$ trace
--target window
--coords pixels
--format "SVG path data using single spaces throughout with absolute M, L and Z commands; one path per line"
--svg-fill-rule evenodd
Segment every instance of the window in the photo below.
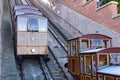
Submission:
M 96 75 L 96 59 L 95 55 L 92 55 L 92 74 L 95 75 Z
M 114 80 L 114 77 L 110 76 L 104 76 L 104 80 Z
M 85 63 L 84 61 L 85 67 L 85 73 L 87 74 L 91 74 L 91 56 L 89 55 L 85 55 L 85 61 L 84 59 Z
M 84 50 L 88 49 L 89 47 L 89 40 L 85 39 L 81 40 L 81 49 Z
M 111 58 L 111 63 L 114 64 L 120 64 L 120 53 L 112 53 L 110 54 Z
M 79 53 L 80 47 L 79 43 L 79 39 L 77 39 L 75 40 L 76 46 L 76 56 L 80 56 L 78 55 Z
M 103 67 L 108 65 L 108 60 L 109 62 L 108 57 L 108 55 L 106 54 L 99 54 L 99 61 L 98 59 L 99 63 L 99 68 Z
M 71 52 L 71 45 L 69 40 L 68 45 L 68 56 L 70 56 Z
M 80 56 L 80 72 L 83 73 L 84 71 L 84 66 L 83 63 L 84 65 L 83 60 L 84 62 L 83 56 Z
M 38 20 L 36 19 L 29 19 L 28 22 L 28 31 L 38 31 Z
M 92 39 L 91 42 L 91 48 L 95 49 L 100 48 L 102 48 L 103 44 L 103 40 L 97 39 Z
M 22 17 L 18 17 L 17 23 L 18 23 L 17 27 L 18 29 L 16 30 L 21 31 L 27 31 L 27 18 Z
M 110 40 L 103 40 L 103 45 L 106 49 L 107 48 L 111 47 L 110 42 Z
M 47 34 L 43 33 L 39 34 L 39 44 L 42 46 L 46 46 L 47 44 Z
M 75 55 L 76 53 L 76 46 L 75 41 L 76 40 L 72 41 L 72 45 L 71 50 L 72 55 Z
M 39 27 L 39 32 L 47 32 L 47 19 L 39 19 L 39 25 L 38 23 Z
M 24 14 L 25 13 L 21 11 L 20 13 L 20 11 L 16 11 L 15 14 L 16 16 L 15 17 L 18 15 Z
M 78 40 L 72 40 L 71 43 L 71 56 L 77 56 L 79 52 L 78 47 L 77 43 L 78 45 Z

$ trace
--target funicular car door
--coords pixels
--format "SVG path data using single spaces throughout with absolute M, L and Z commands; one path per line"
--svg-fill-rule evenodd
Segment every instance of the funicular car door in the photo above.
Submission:
M 38 54 L 38 19 L 29 18 L 28 21 L 28 28 L 27 26 L 28 34 L 28 50 L 27 50 L 29 54 Z

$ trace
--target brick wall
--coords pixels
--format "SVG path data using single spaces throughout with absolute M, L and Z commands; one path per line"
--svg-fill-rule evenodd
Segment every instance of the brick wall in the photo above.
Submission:
M 82 33 L 82 35 L 87 34 L 94 33 L 98 33 L 106 35 L 110 37 L 112 37 L 112 42 L 113 46 L 119 46 L 120 48 L 120 35 L 116 28 L 115 29 L 108 26 L 107 27 L 104 21 L 103 23 L 102 18 L 100 18 L 97 16 L 99 12 L 99 17 L 102 13 L 102 9 L 98 9 L 96 12 L 95 8 L 96 10 L 96 6 L 95 5 L 93 6 L 93 3 L 91 3 L 92 1 L 90 3 L 86 4 L 83 5 L 77 2 L 74 2 L 78 5 L 82 5 L 82 7 L 84 7 L 88 5 L 89 5 L 93 7 L 94 7 L 94 11 L 91 11 L 91 9 L 89 8 L 86 10 L 90 11 L 92 12 L 89 12 L 91 13 L 87 12 L 86 14 L 79 14 L 78 10 L 77 12 L 73 9 L 66 6 L 62 3 L 60 2 L 56 2 L 56 4 L 54 6 L 50 5 L 45 5 L 47 4 L 43 2 L 45 1 L 42 2 L 42 0 L 40 2 L 46 12 L 50 14 L 48 15 L 51 15 L 52 18 L 59 23 L 66 29 L 75 36 L 81 36 Z M 96 19 L 91 19 L 89 16 L 89 18 L 84 15 L 92 15 L 91 14 L 95 14 L 90 17 L 99 18 L 101 21 L 101 22 L 94 20 Z M 112 19 L 112 15 L 109 19 L 114 20 L 110 22 L 112 22 L 116 20 L 117 19 L 119 18 L 118 17 L 113 19 Z M 113 13 L 107 13 L 111 15 L 111 14 L 115 14 Z M 63 1 L 67 1 L 69 0 L 65 0 Z M 77 0 L 75 1 L 79 1 L 81 0 Z M 71 5 L 71 3 L 68 4 Z M 108 16 L 110 15 L 105 15 Z M 107 21 L 107 20 L 103 20 L 106 21 Z M 116 22 L 118 23 L 119 21 Z M 75 7 L 74 5 L 73 7 Z M 104 19 L 106 18 L 102 17 L 104 18 Z M 119 24 L 115 24 L 117 25 Z M 114 26 L 116 27 L 118 26 Z M 88 14 L 87 13 L 88 13 L 90 13 Z M 102 25 L 101 23 L 102 22 Z
M 120 33 L 120 24 L 119 26 L 120 22 L 120 17 L 114 18 L 114 19 L 111 17 L 117 15 L 118 11 L 117 13 L 117 3 L 115 2 L 110 2 L 107 4 L 101 7 L 97 8 L 96 5 L 97 0 L 91 0 L 88 2 L 84 2 L 87 0 L 77 0 L 73 2 L 71 1 L 73 0 L 61 0 L 61 3 L 74 10 L 77 11 L 77 12 L 82 14 L 100 23 L 105 25 L 111 29 L 116 31 L 116 32 Z

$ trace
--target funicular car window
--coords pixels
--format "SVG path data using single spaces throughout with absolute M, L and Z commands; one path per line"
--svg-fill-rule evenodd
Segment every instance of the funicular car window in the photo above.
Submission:
M 36 19 L 29 19 L 28 22 L 28 31 L 38 31 L 38 20 Z
M 18 27 L 18 31 L 27 31 L 27 18 L 23 17 L 18 17 L 18 21 L 17 19 L 18 25 L 17 24 Z
M 110 76 L 104 76 L 104 80 L 114 80 L 114 77 Z
M 120 53 L 111 53 L 110 55 L 111 59 L 111 63 L 114 64 L 120 64 Z
M 71 54 L 72 56 L 76 55 L 76 44 L 74 39 L 72 42 L 72 45 Z
M 85 61 L 84 59 L 85 63 L 84 61 L 85 67 L 85 72 L 86 74 L 90 74 L 91 72 L 91 56 L 89 55 L 85 55 Z
M 47 34 L 41 34 L 39 35 L 40 37 L 40 45 L 47 45 Z
M 83 39 L 82 41 L 81 39 L 81 49 L 84 50 L 89 48 L 89 41 L 87 39 Z
M 24 12 L 22 12 L 16 11 L 15 14 L 16 16 L 22 14 L 24 14 Z
M 105 48 L 109 48 L 110 46 L 110 40 L 103 40 L 103 45 Z
M 91 48 L 98 49 L 98 48 L 102 48 L 103 46 L 103 40 L 97 39 L 91 39 Z
M 99 68 L 103 67 L 108 65 L 108 58 L 107 54 L 99 54 Z
M 47 32 L 47 19 L 40 19 L 39 22 L 39 32 Z
M 68 56 L 70 56 L 71 52 L 70 46 L 71 47 L 70 41 L 68 41 Z
M 75 49 L 76 56 L 78 56 L 79 50 L 79 44 L 78 46 L 79 42 L 77 38 L 75 41 L 75 46 L 76 44 Z
M 96 59 L 95 55 L 92 55 L 92 74 L 95 75 L 96 75 L 96 61 L 95 63 Z
M 84 56 L 80 56 L 80 70 L 82 74 L 84 72 L 84 68 L 83 61 L 84 63 L 83 57 Z

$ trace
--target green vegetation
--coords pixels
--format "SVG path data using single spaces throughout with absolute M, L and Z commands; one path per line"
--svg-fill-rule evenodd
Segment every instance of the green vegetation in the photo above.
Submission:
M 115 1 L 118 2 L 118 13 L 120 13 L 120 0 L 104 0 L 102 4 L 103 5 L 111 1 Z M 99 0 L 101 1 L 103 0 Z

